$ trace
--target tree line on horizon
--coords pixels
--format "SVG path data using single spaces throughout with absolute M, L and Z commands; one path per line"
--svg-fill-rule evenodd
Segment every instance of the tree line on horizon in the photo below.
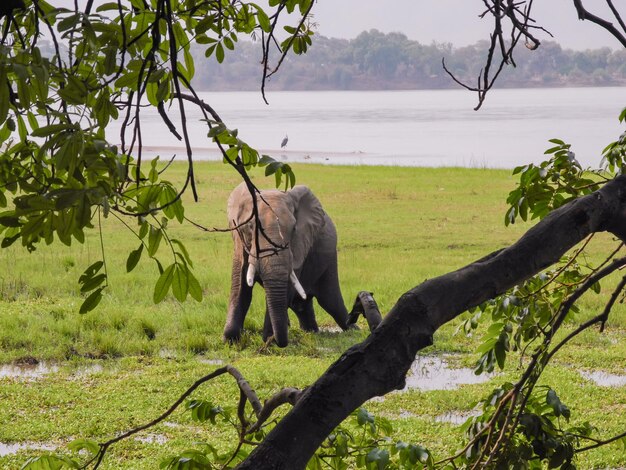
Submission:
M 455 47 L 449 43 L 422 44 L 401 33 L 384 33 L 373 29 L 361 33 L 351 40 L 317 36 L 306 54 L 289 56 L 281 66 L 281 72 L 268 80 L 267 89 L 276 91 L 287 90 L 382 90 L 459 88 L 442 67 L 442 58 L 447 67 L 463 83 L 475 83 L 485 58 L 489 42 L 483 41 L 464 47 Z M 626 49 L 613 50 L 607 47 L 582 51 L 563 49 L 557 42 L 546 41 L 536 51 L 518 47 L 514 58 L 516 67 L 503 69 L 499 86 L 508 88 L 533 87 L 594 86 L 620 86 L 626 84 Z M 191 46 L 196 63 L 196 75 L 193 82 L 197 90 L 232 91 L 258 90 L 261 73 L 261 45 L 242 41 L 233 51 L 227 50 L 222 65 L 213 56 L 205 59 L 202 45 Z

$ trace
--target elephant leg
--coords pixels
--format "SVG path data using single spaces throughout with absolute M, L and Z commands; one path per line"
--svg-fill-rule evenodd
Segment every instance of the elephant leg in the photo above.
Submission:
M 265 342 L 269 337 L 273 336 L 273 328 L 272 328 L 270 316 L 268 311 L 267 310 L 265 316 L 264 321 L 263 332 L 262 337 Z
M 224 339 L 228 341 L 237 341 L 240 337 L 243 327 L 245 317 L 249 309 L 252 297 L 252 288 L 246 283 L 244 279 L 247 262 L 247 256 L 244 256 L 241 246 L 235 245 L 235 250 L 233 259 L 232 276 L 232 280 L 227 317 L 224 329 Z
M 344 330 L 348 329 L 348 313 L 343 300 L 336 270 L 329 269 L 321 278 L 316 287 L 316 297 L 320 306 L 333 317 L 338 326 Z
M 299 320 L 299 323 L 302 330 L 315 332 L 319 331 L 315 316 L 312 299 L 312 297 L 308 297 L 305 301 L 299 297 L 297 295 L 292 302 L 291 308 L 296 314 Z
M 252 288 L 246 285 L 241 285 L 238 291 L 232 292 L 231 295 L 230 306 L 224 331 L 224 338 L 230 341 L 235 341 L 239 339 L 243 326 L 245 318 L 250 306 L 252 297 Z

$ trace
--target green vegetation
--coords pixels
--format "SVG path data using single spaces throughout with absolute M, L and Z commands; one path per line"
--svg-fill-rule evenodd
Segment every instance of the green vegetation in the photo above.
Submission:
M 77 313 L 82 300 L 76 280 L 80 272 L 100 255 L 99 236 L 87 232 L 85 244 L 58 249 L 41 246 L 33 254 L 16 245 L 2 251 L 0 289 L 0 363 L 23 363 L 35 358 L 60 365 L 60 370 L 37 379 L 0 378 L 0 443 L 44 443 L 62 446 L 78 436 L 103 441 L 122 431 L 149 421 L 167 408 L 194 381 L 219 366 L 207 361 L 221 359 L 238 368 L 263 400 L 285 386 L 303 387 L 312 383 L 346 348 L 367 336 L 362 319 L 360 332 L 307 334 L 292 326 L 290 347 L 264 349 L 260 337 L 264 310 L 259 288 L 246 324 L 250 333 L 239 346 L 228 347 L 220 341 L 228 293 L 232 241 L 228 233 L 207 233 L 188 225 L 169 224 L 171 233 L 186 242 L 204 295 L 204 301 L 179 303 L 171 294 L 157 306 L 151 301 L 156 267 L 146 257 L 127 275 L 126 260 L 136 242 L 128 238 L 128 231 L 110 218 L 103 227 L 110 286 L 97 310 L 81 315 Z M 344 298 L 349 306 L 359 290 L 372 290 L 382 312 L 387 312 L 402 293 L 421 281 L 455 269 L 516 240 L 530 225 L 520 223 L 504 228 L 505 198 L 515 183 L 508 171 L 473 169 L 441 169 L 294 166 L 300 182 L 314 189 L 339 230 L 339 267 Z M 624 306 L 617 305 L 604 334 L 589 330 L 556 356 L 541 382 L 550 384 L 572 411 L 572 423 L 589 422 L 598 427 L 597 437 L 608 437 L 623 431 L 622 410 L 626 395 L 626 387 L 605 389 L 581 377 L 578 370 L 624 371 L 623 358 L 626 354 Z M 372 414 L 389 419 L 394 427 L 393 439 L 423 445 L 433 452 L 436 461 L 459 449 L 463 434 L 452 424 L 437 420 L 447 413 L 468 413 L 501 379 L 514 380 L 520 371 L 515 354 L 510 353 L 504 373 L 487 383 L 461 386 L 458 390 L 394 393 L 365 405 Z M 230 448 L 237 435 L 228 426 L 193 423 L 190 414 L 181 409 L 155 428 L 112 447 L 101 468 L 156 468 L 159 461 L 191 447 L 195 441 L 209 442 L 222 451 Z M 207 227 L 225 227 L 225 202 L 229 192 L 238 182 L 237 176 L 219 163 L 202 163 L 197 165 L 199 204 L 187 204 L 187 217 Z M 425 354 L 445 355 L 454 366 L 472 366 L 479 357 L 473 351 L 482 340 L 482 326 L 470 337 L 455 332 L 468 316 L 437 331 L 434 345 Z M 223 376 L 201 387 L 191 398 L 204 399 L 234 410 L 239 393 L 233 380 Z M 620 443 L 584 454 L 578 462 L 580 468 L 614 467 L 626 464 Z M 580 310 L 566 326 L 567 332 L 602 309 L 610 292 L 584 296 Z M 610 237 L 596 235 L 591 243 L 590 262 L 598 263 L 614 244 Z M 1 468 L 19 468 L 26 458 L 42 451 L 25 450 L 0 458 Z M 185 178 L 186 167 L 174 164 L 171 178 L 174 185 Z M 333 326 L 333 320 L 321 310 L 318 314 L 320 325 Z M 262 187 L 271 186 L 274 179 L 261 179 L 257 173 L 254 181 Z
M 363 32 L 353 39 L 349 40 L 317 36 L 307 54 L 290 57 L 281 68 L 281 73 L 273 77 L 267 88 L 273 90 L 354 90 L 459 88 L 457 84 L 447 75 L 442 66 L 442 58 L 452 73 L 466 83 L 473 83 L 484 65 L 484 56 L 488 46 L 487 40 L 463 47 L 443 43 L 422 44 L 399 33 L 383 33 L 376 30 Z M 537 50 L 517 49 L 515 56 L 516 69 L 505 68 L 498 86 L 503 87 L 620 86 L 624 85 L 626 51 L 606 48 L 582 51 L 563 49 L 557 42 L 545 41 Z M 194 84 L 200 90 L 258 90 L 260 50 L 254 43 L 243 42 L 219 64 L 213 59 L 206 60 L 202 49 L 198 46 L 191 49 L 198 64 Z

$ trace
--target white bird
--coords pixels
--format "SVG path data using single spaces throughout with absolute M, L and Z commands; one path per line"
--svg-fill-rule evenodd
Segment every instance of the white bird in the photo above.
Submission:
M 288 141 L 288 135 L 286 135 L 282 141 L 281 144 L 281 148 L 283 148 L 287 145 Z

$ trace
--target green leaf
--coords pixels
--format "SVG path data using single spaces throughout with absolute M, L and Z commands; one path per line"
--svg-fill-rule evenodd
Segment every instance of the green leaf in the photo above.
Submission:
M 80 289 L 81 293 L 85 293 L 90 291 L 94 289 L 104 282 L 107 278 L 106 274 L 102 273 L 84 280 Z
M 77 469 L 82 468 L 80 464 L 74 460 L 67 457 L 54 455 L 40 455 L 42 456 L 33 457 L 27 460 L 20 470 L 60 470 L 66 468 L 72 468 Z
M 366 458 L 366 462 L 371 462 L 376 464 L 375 468 L 378 470 L 384 470 L 388 466 L 390 458 L 389 452 L 385 449 L 378 448 L 374 448 L 367 454 Z
M 156 283 L 153 296 L 153 300 L 155 304 L 160 302 L 164 299 L 167 294 L 169 290 L 173 280 L 174 272 L 176 265 L 172 264 L 166 268 L 160 276 Z
M 16 117 L 17 117 L 18 128 L 18 132 L 20 139 L 23 142 L 27 140 L 28 134 L 27 128 L 25 122 L 23 118 L 19 113 Z
M 132 251 L 129 255 L 126 262 L 126 268 L 127 272 L 131 272 L 137 265 L 141 257 L 143 251 L 144 245 L 142 242 L 137 249 Z
M 259 7 L 257 7 L 257 19 L 260 26 L 263 31 L 268 32 L 271 30 L 271 25 L 270 20 L 268 16 L 265 12 L 264 10 Z
M 72 441 L 67 445 L 70 450 L 74 452 L 78 452 L 82 450 L 87 450 L 90 454 L 94 455 L 98 453 L 100 449 L 100 445 L 96 441 L 88 439 L 81 438 Z
M 75 28 L 80 20 L 81 16 L 77 13 L 76 13 L 65 18 L 58 23 L 57 29 L 60 31 L 66 31 L 70 29 Z
M 150 226 L 148 242 L 148 253 L 150 257 L 153 257 L 156 253 L 163 236 L 163 233 L 161 229 Z
M 188 279 L 188 271 L 186 265 L 176 264 L 173 271 L 172 280 L 172 291 L 175 297 L 179 302 L 183 302 L 186 298 L 188 293 L 189 286 Z
M 308 461 L 306 468 L 306 470 L 323 470 L 321 458 L 316 454 Z
M 365 408 L 359 408 L 356 415 L 357 417 L 357 422 L 359 426 L 362 426 L 366 424 L 373 423 L 375 422 L 375 418 L 373 414 L 369 413 Z
M 100 287 L 89 295 L 84 301 L 81 306 L 79 312 L 80 314 L 84 314 L 92 310 L 99 304 L 102 299 L 102 291 L 105 287 Z
M 171 470 L 207 470 L 215 468 L 205 454 L 197 450 L 190 449 L 184 451 L 178 456 L 172 457 L 165 460 L 160 464 L 160 468 Z
M 93 263 L 85 269 L 84 273 L 83 273 L 79 279 L 79 283 L 83 283 L 84 282 L 89 278 L 93 277 L 94 275 L 100 271 L 104 265 L 104 261 L 100 260 Z
M 151 227 L 149 223 L 144 220 L 140 222 L 139 237 L 140 239 L 144 239 L 147 234 L 148 234 L 150 227 Z
M 0 67 L 0 125 L 6 121 L 8 115 L 10 100 L 9 92 L 9 88 L 6 80 L 6 73 L 4 67 Z
M 233 41 L 229 38 L 228 37 L 224 37 L 223 40 L 223 42 L 226 48 L 230 50 L 234 50 L 234 45 Z
M 224 60 L 224 49 L 221 43 L 217 43 L 215 50 L 216 56 L 218 63 L 222 63 Z
M 193 299 L 199 302 L 202 301 L 203 296 L 201 287 L 198 281 L 193 274 L 189 270 L 188 275 L 189 293 Z
M 182 242 L 180 240 L 176 239 L 171 239 L 172 243 L 177 245 L 180 249 L 184 259 L 186 263 L 193 267 L 192 259 L 191 258 L 186 248 Z
M 505 345 L 503 341 L 497 341 L 494 348 L 495 357 L 499 367 L 502 371 L 504 369 L 506 357 L 506 350 Z
M 193 77 L 195 73 L 195 69 L 193 56 L 188 48 L 184 48 L 184 59 L 186 68 L 190 77 Z M 226 37 L 225 40 L 227 39 Z
M 113 10 L 118 10 L 118 3 L 114 2 L 109 2 L 98 6 L 96 9 L 96 12 L 108 11 Z

